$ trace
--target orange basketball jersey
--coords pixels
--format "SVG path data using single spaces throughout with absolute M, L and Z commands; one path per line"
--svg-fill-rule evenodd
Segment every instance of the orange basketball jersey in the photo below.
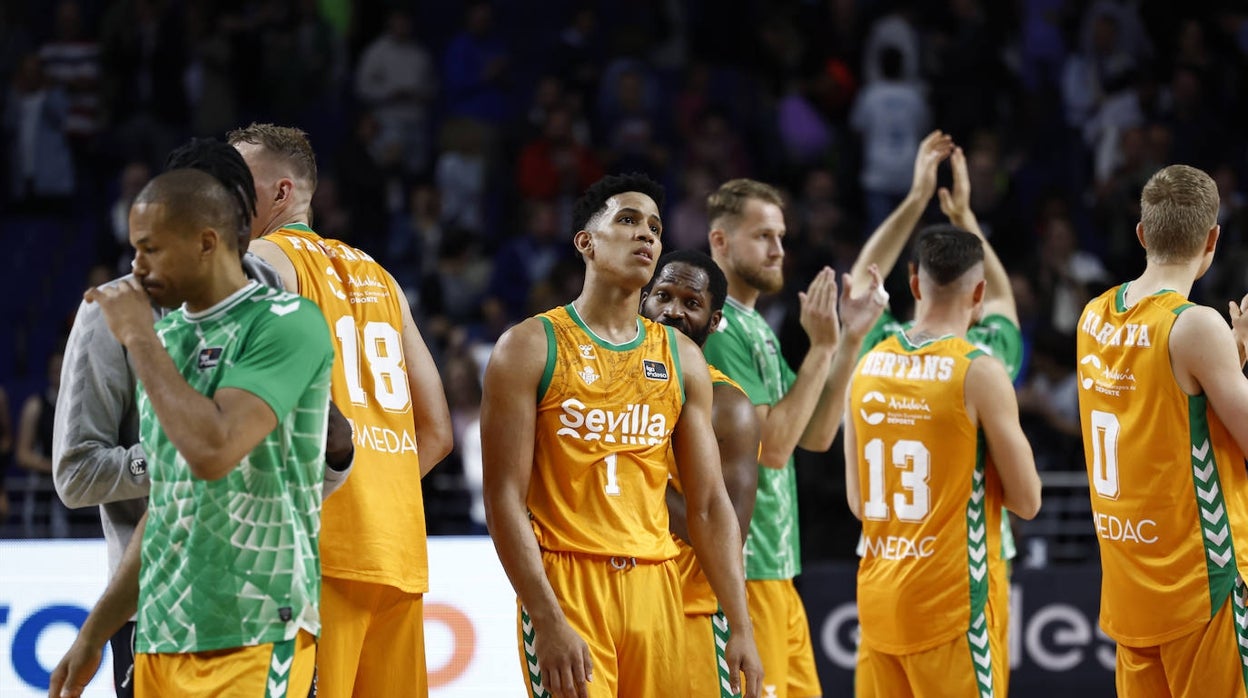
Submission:
M 296 269 L 300 293 L 315 302 L 323 312 L 337 343 L 332 382 L 332 400 L 352 425 L 356 452 L 352 473 L 343 486 L 323 504 L 321 539 L 322 570 L 325 576 L 389 585 L 414 594 L 428 591 L 427 547 L 419 462 L 410 394 L 402 348 L 401 290 L 386 271 L 367 254 L 341 242 L 322 238 L 304 225 L 286 226 L 264 237 L 281 247 Z
M 669 530 L 665 493 L 668 480 L 670 436 L 683 406 L 684 390 L 674 330 L 639 317 L 637 338 L 624 344 L 611 344 L 596 336 L 569 305 L 539 315 L 547 336 L 547 361 L 538 393 L 534 463 L 527 502 L 539 546 L 545 550 L 611 556 L 625 556 L 651 561 L 669 560 L 677 554 Z
M 718 609 L 718 600 L 709 582 L 697 561 L 694 549 L 674 534 L 672 537 L 678 549 L 676 561 L 681 581 L 684 610 L 687 615 L 713 615 Z M 717 389 L 722 385 L 745 393 L 741 386 L 713 365 L 708 365 L 713 386 Z M 671 485 L 684 494 L 674 463 L 671 472 Z
M 1080 318 L 1077 342 L 1080 414 L 1094 521 L 1102 562 L 1101 625 L 1108 636 L 1127 646 L 1153 646 L 1182 636 L 1209 622 L 1229 597 L 1237 574 L 1237 557 L 1248 553 L 1242 546 L 1248 541 L 1248 479 L 1243 454 L 1203 396 L 1188 396 L 1173 378 L 1169 342 L 1174 323 L 1192 304 L 1183 296 L 1166 290 L 1125 308 L 1126 283 L 1089 302 Z
M 973 360 L 985 354 L 961 337 L 950 336 L 914 346 L 901 333 L 886 339 L 862 357 L 853 374 L 848 410 L 855 428 L 865 550 L 859 566 L 857 589 L 862 641 L 872 649 L 891 654 L 907 654 L 931 649 L 966 634 L 987 607 L 989 584 L 1006 578 L 1000 552 L 1001 487 L 994 470 L 988 468 L 982 433 L 965 409 L 964 378 Z

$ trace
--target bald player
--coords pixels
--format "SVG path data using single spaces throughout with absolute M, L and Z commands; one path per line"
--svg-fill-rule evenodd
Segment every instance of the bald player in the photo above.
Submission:
M 241 266 L 236 232 L 240 215 L 230 192 L 207 173 L 184 169 L 161 174 L 144 188 L 130 210 L 130 236 L 136 252 L 134 277 L 113 285 L 88 290 L 84 299 L 99 304 L 111 331 L 134 360 L 139 387 L 140 437 L 152 480 L 148 512 L 126 552 L 120 568 L 53 675 L 49 695 L 77 696 L 95 672 L 104 642 L 138 609 L 135 682 L 138 695 L 306 695 L 313 681 L 320 591 L 319 542 L 321 484 L 333 349 L 322 314 L 309 300 L 249 281 Z M 178 308 L 152 327 L 150 303 Z

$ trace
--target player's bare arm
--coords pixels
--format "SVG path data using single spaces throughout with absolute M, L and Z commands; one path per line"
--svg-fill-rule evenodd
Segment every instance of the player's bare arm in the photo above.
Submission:
M 912 186 L 905 199 L 873 232 L 861 250 L 851 270 L 850 274 L 857 288 L 865 289 L 870 282 L 869 267 L 876 265 L 884 277 L 889 275 L 900 257 L 912 232 L 919 221 L 936 189 L 936 179 L 938 166 L 954 148 L 952 138 L 939 130 L 933 130 L 921 142 L 915 158 Z
M 111 286 L 89 289 L 85 295 L 86 300 L 99 303 L 113 333 L 130 354 L 139 380 L 143 382 L 163 429 L 197 478 L 213 481 L 225 476 L 268 434 L 277 426 L 277 418 L 267 403 L 250 392 L 233 388 L 222 388 L 209 399 L 192 388 L 180 374 L 154 331 L 149 297 L 137 280 L 129 278 Z
M 1004 506 L 1019 517 L 1030 520 L 1035 516 L 1041 506 L 1041 482 L 1035 467 L 1034 455 L 1020 424 L 1018 408 L 1012 383 L 1002 363 L 984 354 L 972 361 L 965 380 L 965 397 L 968 413 L 978 422 L 984 433 L 989 455 L 1000 477 L 1004 492 Z
M 810 340 L 810 347 L 797 372 L 796 380 L 787 394 L 773 406 L 756 405 L 762 425 L 762 450 L 759 462 L 765 467 L 783 468 L 798 445 L 808 450 L 827 451 L 835 435 L 835 427 L 829 435 L 826 423 L 811 429 L 813 415 L 820 401 L 832 398 L 827 387 L 827 379 L 839 337 L 839 324 L 836 311 L 837 286 L 835 272 L 825 267 L 815 278 L 805 292 L 798 294 L 801 307 L 800 321 Z
M 589 696 L 586 681 L 592 680 L 592 666 L 588 646 L 568 623 L 543 567 L 540 550 L 528 517 L 527 498 L 532 473 L 537 410 L 536 395 L 547 354 L 545 334 L 538 319 L 530 318 L 505 333 L 497 343 L 485 372 L 481 417 L 483 488 L 487 525 L 504 570 L 535 627 L 534 651 L 540 667 L 543 685 L 556 695 Z
M 754 406 L 741 390 L 725 384 L 713 385 L 712 422 L 719 451 L 725 487 L 740 525 L 741 535 L 745 536 L 753 513 L 758 481 L 757 459 L 760 440 L 760 425 Z M 686 519 L 686 509 L 684 497 L 669 485 L 665 495 L 669 511 L 669 529 L 687 543 L 690 541 Z
M 449 408 L 438 369 L 414 321 L 409 304 L 405 296 L 399 295 L 399 302 L 402 313 L 402 346 L 412 405 L 412 412 L 422 478 L 450 453 L 453 447 L 453 434 Z
M 137 611 L 139 592 L 139 577 L 141 565 L 141 547 L 147 520 L 146 512 L 138 522 L 117 569 L 100 599 L 89 614 L 70 648 L 51 674 L 48 696 L 52 698 L 78 698 L 97 671 L 102 660 L 102 650 L 109 640 Z
M 843 425 L 843 437 L 845 480 L 847 504 L 851 512 L 857 519 L 861 520 L 862 516 L 861 510 L 862 504 L 857 458 L 858 451 L 857 447 L 856 432 L 853 419 L 846 418 Z
M 763 669 L 755 644 L 746 600 L 742 546 L 739 524 L 725 488 L 711 417 L 712 388 L 705 360 L 699 348 L 684 335 L 677 335 L 686 399 L 671 437 L 677 470 L 685 490 L 687 523 L 691 542 L 698 560 L 728 619 L 732 633 L 724 654 L 734 692 L 740 692 L 740 673 L 745 672 L 748 696 L 758 698 Z
M 1182 312 L 1172 327 L 1169 343 L 1173 372 L 1180 387 L 1190 395 L 1205 394 L 1214 411 L 1225 425 L 1241 449 L 1248 449 L 1248 380 L 1243 373 L 1234 336 L 1227 328 L 1225 320 L 1212 308 L 1197 306 Z
M 761 429 L 754 407 L 747 396 L 739 390 L 729 385 L 713 385 L 712 423 L 719 451 L 725 487 L 739 523 L 742 538 L 746 535 L 753 512 L 757 488 L 758 474 L 757 461 L 760 441 Z
M 984 316 L 995 314 L 1005 316 L 1015 324 L 1019 323 L 1012 286 L 1007 271 L 984 234 L 970 205 L 970 185 L 966 157 L 961 148 L 957 146 L 949 157 L 953 178 L 953 189 L 940 188 L 939 195 L 941 210 L 949 219 L 951 223 L 974 234 L 984 242 L 984 275 L 986 284 L 983 302 Z
M 293 293 L 299 293 L 299 286 L 296 269 L 293 264 L 280 247 L 271 241 L 260 238 L 250 242 L 248 250 L 268 263 L 276 270 L 283 283 L 284 289 Z

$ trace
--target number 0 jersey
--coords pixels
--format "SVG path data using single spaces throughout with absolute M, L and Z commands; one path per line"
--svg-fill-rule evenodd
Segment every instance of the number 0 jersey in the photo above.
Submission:
M 1152 646 L 1180 637 L 1209 622 L 1230 596 L 1237 574 L 1237 559 L 1248 539 L 1248 481 L 1243 454 L 1202 395 L 1188 396 L 1174 379 L 1170 353 L 1170 334 L 1179 315 L 1193 305 L 1182 295 L 1168 291 L 1149 296 L 1126 308 L 1126 283 L 1089 302 L 1081 316 L 1077 340 L 1080 415 L 1094 520 L 1102 561 L 1101 624 L 1108 636 L 1126 646 Z
M 342 242 L 322 238 L 305 226 L 292 224 L 264 237 L 281 248 L 296 269 L 300 293 L 314 301 L 322 310 L 336 343 L 332 388 L 333 401 L 351 423 L 356 452 L 352 473 L 343 486 L 325 502 L 321 549 L 324 576 L 389 585 L 414 594 L 428 591 L 427 549 L 420 470 L 409 386 L 402 346 L 401 291 L 387 272 L 367 254 Z
M 717 598 L 709 582 L 697 561 L 695 552 L 691 546 L 673 534 L 672 538 L 678 549 L 676 561 L 681 581 L 684 610 L 687 615 L 710 615 L 715 613 L 719 607 Z M 713 388 L 717 391 L 721 385 L 745 394 L 740 385 L 714 366 L 708 365 Z M 673 461 L 670 484 L 679 492 L 684 493 Z
M 859 360 L 852 379 L 848 409 L 855 431 L 865 550 L 859 566 L 857 589 L 862 639 L 871 649 L 891 654 L 908 654 L 934 648 L 968 632 L 972 623 L 985 611 L 989 584 L 1004 583 L 1005 572 L 1000 553 L 1001 486 L 994 469 L 987 467 L 983 435 L 965 408 L 964 379 L 973 360 L 986 354 L 961 337 L 949 336 L 916 346 L 900 333 L 881 342 Z
M 582 321 L 572 304 L 538 315 L 547 336 L 547 362 L 538 391 L 533 471 L 527 502 L 537 540 L 543 550 L 662 561 L 675 557 L 676 549 L 669 531 L 665 494 L 668 481 L 670 436 L 683 406 L 684 392 L 674 329 L 638 317 L 638 337 L 624 344 L 611 344 L 596 336 Z

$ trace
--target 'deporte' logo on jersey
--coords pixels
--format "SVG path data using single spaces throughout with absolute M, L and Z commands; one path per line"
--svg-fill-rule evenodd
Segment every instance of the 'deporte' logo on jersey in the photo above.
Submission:
M 877 391 L 872 391 L 864 395 L 862 402 L 863 406 L 860 410 L 860 415 L 867 424 L 872 425 L 877 425 L 885 419 L 885 412 L 868 412 L 866 406 L 873 403 L 886 403 L 887 401 L 884 395 Z

